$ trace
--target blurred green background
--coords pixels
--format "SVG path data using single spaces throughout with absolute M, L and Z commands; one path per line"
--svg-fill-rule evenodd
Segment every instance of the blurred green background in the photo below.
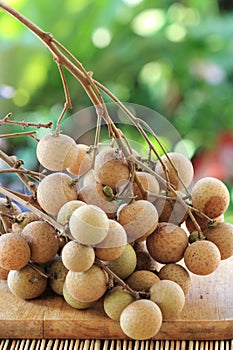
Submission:
M 225 181 L 233 197 L 233 14 L 233 1 L 201 0 L 166 1 L 162 0 L 58 0 L 54 1 L 40 0 L 9 0 L 5 1 L 21 12 L 44 30 L 50 32 L 80 60 L 86 69 L 94 72 L 94 78 L 111 90 L 123 102 L 129 102 L 148 107 L 163 115 L 177 130 L 186 144 L 189 154 L 193 161 L 197 177 L 204 176 L 215 176 Z M 57 67 L 48 51 L 36 37 L 10 16 L 0 11 L 0 119 L 11 111 L 16 119 L 34 120 L 44 122 L 51 120 L 55 121 L 64 104 L 64 95 Z M 28 168 L 36 167 L 36 160 L 34 155 L 35 143 L 31 138 L 17 138 L 0 141 L 1 148 L 24 159 Z M 82 87 L 68 72 L 66 75 L 72 100 L 74 112 L 91 105 Z M 1 135 L 17 128 L 0 126 Z M 226 216 L 233 222 L 232 205 Z

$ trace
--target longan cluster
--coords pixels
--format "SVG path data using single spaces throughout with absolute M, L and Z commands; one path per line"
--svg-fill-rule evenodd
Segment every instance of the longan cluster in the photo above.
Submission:
M 216 178 L 207 177 L 197 180 L 192 187 L 194 173 L 191 161 L 183 154 L 172 152 L 165 154 L 153 164 L 150 169 L 139 166 L 142 162 L 139 153 L 133 150 L 129 161 L 121 149 L 113 146 L 98 150 L 95 156 L 91 146 L 76 143 L 71 137 L 61 134 L 48 134 L 38 142 L 37 157 L 41 166 L 49 171 L 41 180 L 37 187 L 37 201 L 43 212 L 51 217 L 64 228 L 63 237 L 58 229 L 32 213 L 21 213 L 18 207 L 9 207 L 10 203 L 0 203 L 10 213 L 14 213 L 13 219 L 7 222 L 7 232 L 0 236 L 0 277 L 5 278 L 12 293 L 24 299 L 36 298 L 43 293 L 48 285 L 57 294 L 61 295 L 70 306 L 77 309 L 88 309 L 100 301 L 106 315 L 112 319 L 118 321 L 123 332 L 130 338 L 142 340 L 154 337 L 159 331 L 163 320 L 174 319 L 182 312 L 191 283 L 191 274 L 204 275 L 212 274 L 219 265 L 221 260 L 227 259 L 233 255 L 233 225 L 224 221 L 224 214 L 228 207 L 230 199 L 228 190 L 224 183 Z

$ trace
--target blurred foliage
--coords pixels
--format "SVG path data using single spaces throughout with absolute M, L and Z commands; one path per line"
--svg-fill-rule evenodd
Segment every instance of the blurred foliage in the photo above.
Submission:
M 124 102 L 129 102 L 148 107 L 160 113 L 177 129 L 183 139 L 187 141 L 190 156 L 196 161 L 196 156 L 205 151 L 208 160 L 210 151 L 217 168 L 228 166 L 223 176 L 231 191 L 233 175 L 233 165 L 229 166 L 229 162 L 233 163 L 233 142 L 230 145 L 231 160 L 229 156 L 229 141 L 227 144 L 227 161 L 222 162 L 219 155 L 219 138 L 227 133 L 233 135 L 233 59 L 233 15 L 231 2 L 222 0 L 185 0 L 181 1 L 161 0 L 65 0 L 57 0 L 56 5 L 51 1 L 8 0 L 7 2 L 33 21 L 44 30 L 50 32 L 80 60 L 86 69 L 94 72 L 94 78 L 102 83 Z M 11 111 L 17 119 L 35 120 L 43 122 L 57 118 L 64 102 L 64 95 L 57 67 L 48 51 L 36 37 L 15 20 L 1 11 L 0 16 L 0 113 L 1 117 Z M 81 86 L 68 72 L 66 75 L 73 104 L 73 112 L 92 105 Z M 8 148 L 33 164 L 33 140 L 18 138 L 7 143 Z M 12 128 L 1 126 L 1 133 L 12 132 Z M 1 142 L 1 147 L 6 147 L 6 143 Z M 221 145 L 222 150 L 226 145 L 223 141 Z

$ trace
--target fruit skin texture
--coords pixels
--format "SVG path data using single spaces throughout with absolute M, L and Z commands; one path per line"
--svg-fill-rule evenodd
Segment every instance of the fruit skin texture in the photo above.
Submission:
M 221 215 L 216 218 L 214 218 L 210 221 L 207 218 L 196 215 L 193 212 L 193 215 L 198 224 L 203 232 L 209 228 L 213 224 L 212 220 L 216 223 L 219 222 L 224 222 L 224 214 Z M 196 227 L 193 222 L 189 215 L 185 220 L 185 224 L 187 229 L 190 233 L 194 231 L 196 231 Z
M 123 279 L 127 278 L 130 274 L 134 272 L 135 268 L 136 268 L 137 260 L 136 254 L 132 246 L 128 243 L 125 248 L 123 252 L 117 259 L 107 262 L 107 266 L 117 275 L 121 278 Z
M 0 236 L 0 267 L 6 270 L 17 270 L 23 268 L 27 264 L 30 259 L 31 255 L 31 251 L 29 246 L 25 238 L 15 233 L 9 232 L 11 233 L 6 233 Z
M 74 161 L 76 154 L 76 144 L 74 140 L 70 136 L 63 134 L 58 135 L 54 133 L 55 134 L 47 134 L 38 142 L 36 152 L 38 160 L 42 166 L 52 171 L 60 171 L 64 170 Z
M 162 280 L 170 280 L 180 285 L 183 290 L 184 294 L 187 295 L 189 290 L 191 286 L 191 278 L 189 272 L 181 265 L 174 263 L 164 265 L 158 272 L 158 277 Z
M 107 278 L 106 274 L 102 269 L 95 265 L 93 265 L 90 269 L 84 272 L 79 273 L 71 271 L 68 272 L 65 283 L 68 290 L 72 296 L 80 301 L 85 302 L 92 302 L 96 301 L 102 297 L 106 291 L 107 287 Z
M 93 158 L 93 153 L 90 152 L 90 147 L 84 144 L 77 144 L 76 147 L 75 152 L 75 156 L 73 161 L 69 166 L 67 170 L 72 174 L 75 175 L 79 175 L 79 176 L 83 174 L 91 167 Z
M 96 180 L 103 185 L 107 185 L 111 187 L 114 192 L 119 182 L 123 180 L 128 180 L 130 176 L 130 171 L 127 162 L 124 158 L 122 152 L 117 149 L 113 148 L 103 150 L 97 154 L 95 161 L 95 165 L 94 170 Z
M 164 264 L 177 262 L 181 260 L 183 257 L 184 252 L 188 245 L 188 237 L 185 231 L 180 227 L 171 223 L 159 223 L 156 230 L 149 236 L 147 238 L 146 242 L 147 248 L 152 258 L 159 262 Z
M 229 191 L 224 183 L 220 180 L 216 178 L 210 177 L 204 177 L 196 182 L 193 187 L 191 193 L 192 199 L 192 203 L 193 207 L 199 210 L 211 218 L 215 218 L 223 214 L 227 209 L 229 205 L 230 199 Z
M 103 303 L 104 310 L 108 317 L 114 320 L 115 320 L 119 321 L 121 313 L 125 307 L 134 301 L 135 301 L 135 298 L 129 293 L 121 287 L 120 286 L 116 286 L 109 292 L 105 295 Z
M 136 175 L 142 186 L 145 191 L 148 191 L 152 193 L 153 194 L 158 194 L 160 189 L 160 188 L 159 184 L 156 178 L 152 174 L 142 171 L 138 172 L 137 170 Z M 139 200 L 144 199 L 142 194 L 138 185 L 135 180 L 135 182 L 133 184 L 133 192 L 136 200 Z M 150 194 L 147 199 L 148 201 L 153 202 L 154 200 L 154 196 L 150 196 Z
M 160 280 L 158 276 L 154 273 L 152 271 L 144 270 L 139 270 L 135 271 L 127 278 L 126 283 L 134 290 L 139 291 L 143 291 L 148 292 L 154 283 Z
M 79 309 L 85 309 L 89 308 L 95 304 L 95 302 L 82 302 L 73 297 L 66 287 L 66 283 L 64 283 L 63 288 L 63 296 L 68 305 L 69 305 L 74 308 Z
M 61 253 L 62 259 L 63 262 L 67 269 L 68 269 L 75 272 L 83 272 L 89 269 L 93 264 L 95 259 L 95 255 L 93 247 L 79 244 L 77 241 L 69 241 L 63 248 Z
M 186 219 L 187 215 L 187 209 L 177 200 L 159 198 L 154 201 L 154 204 L 157 210 L 159 217 L 159 222 L 167 222 L 179 225 Z M 167 196 L 174 198 L 175 194 L 171 192 L 167 192 Z
M 177 170 L 179 175 L 183 182 L 186 187 L 189 187 L 193 179 L 194 171 L 191 161 L 184 155 L 180 153 L 174 152 L 169 152 L 171 153 L 167 153 L 167 154 L 174 164 Z M 173 186 L 175 190 L 182 190 L 185 188 L 184 187 L 182 183 L 179 179 L 176 172 L 175 171 L 166 156 L 167 155 L 163 155 L 161 158 L 165 165 L 166 165 L 170 182 Z M 158 160 L 155 167 L 155 172 L 157 172 L 162 178 L 166 179 L 163 168 L 160 162 Z M 166 186 L 163 184 L 161 184 L 161 188 L 163 188 Z
M 9 272 L 7 280 L 8 286 L 11 292 L 22 299 L 33 299 L 39 297 L 45 290 L 47 286 L 47 278 L 43 276 L 37 271 L 36 271 L 29 265 L 28 265 L 19 270 L 12 270 Z
M 227 259 L 231 257 L 233 254 L 233 225 L 229 223 L 225 222 L 220 222 L 204 231 L 204 235 L 206 239 L 214 243 L 218 248 L 221 254 L 221 260 Z
M 140 240 L 145 240 L 147 236 L 151 234 L 156 228 L 158 223 L 158 214 L 156 209 L 154 205 L 148 201 L 144 200 L 138 200 L 124 206 L 119 212 L 118 217 L 118 221 L 124 228 L 127 234 L 128 238 L 128 242 L 132 242 Z
M 109 223 L 108 218 L 106 214 L 103 210 L 98 207 L 94 205 L 90 205 L 86 204 L 85 206 L 82 206 L 75 210 L 71 216 L 69 222 L 69 226 L 72 236 L 80 243 L 86 245 L 95 245 L 101 242 L 107 235 L 109 227 Z
M 164 319 L 168 320 L 173 319 L 179 315 L 183 308 L 185 303 L 185 297 L 184 293 L 182 289 L 176 282 L 169 280 L 160 280 L 153 285 L 150 289 L 150 299 L 158 305 L 161 310 Z
M 48 175 L 44 178 L 42 180 L 39 184 L 37 190 L 37 199 L 40 206 L 49 214 L 56 216 L 61 207 L 67 202 L 77 199 L 77 189 L 75 185 L 71 185 L 73 181 L 69 175 L 62 173 L 58 172 L 54 173 Z
M 189 245 L 184 254 L 184 260 L 185 264 L 189 271 L 195 274 L 200 275 L 206 275 L 210 274 L 215 271 L 219 264 L 221 259 L 221 255 L 219 250 L 215 244 L 209 241 L 205 240 L 199 240 Z
M 162 314 L 160 308 L 154 302 L 144 299 L 140 299 L 142 300 L 137 300 L 128 305 L 122 312 L 120 316 L 120 324 L 121 328 L 126 335 L 130 338 L 136 340 L 144 340 L 149 339 L 156 335 L 160 329 L 162 322 Z
M 58 251 L 59 247 L 59 242 L 55 230 L 52 226 L 45 222 L 41 221 L 35 221 L 28 224 L 23 230 L 21 234 L 25 238 L 29 245 L 31 252 L 31 261 L 38 263 L 46 263 L 50 261 L 54 258 Z

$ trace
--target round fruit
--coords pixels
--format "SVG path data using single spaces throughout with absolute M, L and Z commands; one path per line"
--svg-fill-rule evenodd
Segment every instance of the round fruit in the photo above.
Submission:
M 158 222 L 158 215 L 157 211 L 155 207 L 151 202 L 144 200 L 138 200 L 122 207 L 118 214 L 118 219 L 119 223 L 123 226 L 127 234 L 128 238 L 128 242 L 133 242 L 137 240 L 143 240 L 153 232 L 157 226 Z
M 214 218 L 210 220 L 205 217 L 193 213 L 193 215 L 195 219 L 202 231 L 203 232 L 207 229 L 212 226 L 214 222 L 223 222 L 224 220 L 224 214 L 223 214 L 216 218 Z M 187 228 L 190 233 L 197 230 L 197 229 L 193 221 L 190 216 L 188 216 L 185 221 L 186 228 Z
M 49 214 L 56 216 L 61 207 L 66 203 L 72 200 L 77 200 L 77 190 L 76 185 L 72 185 L 72 180 L 70 176 L 66 174 L 57 172 L 59 173 L 53 173 L 49 175 L 42 179 L 38 186 L 37 191 L 37 199 L 40 206 Z
M 19 270 L 12 270 L 9 272 L 7 280 L 8 286 L 11 292 L 22 299 L 33 299 L 39 297 L 45 290 L 47 286 L 47 278 L 34 269 L 29 265 L 28 265 Z
M 54 258 L 57 253 L 59 248 L 59 244 L 55 229 L 47 223 L 42 221 L 35 221 L 28 224 L 23 230 L 21 234 L 25 238 L 29 245 L 31 252 L 31 261 L 38 263 L 45 263 L 50 261 Z
M 114 320 L 120 321 L 120 316 L 124 308 L 135 300 L 135 299 L 130 293 L 125 290 L 120 286 L 116 286 L 105 295 L 103 303 L 104 310 L 108 317 Z
M 84 202 L 88 204 L 96 205 L 97 206 L 102 209 L 106 213 L 109 218 L 115 218 L 117 210 L 119 206 L 119 205 L 118 201 L 107 196 L 104 192 L 104 187 L 103 185 L 99 183 L 93 182 L 93 183 L 86 186 L 82 187 L 80 191 L 79 190 L 78 198 Z
M 162 324 L 162 314 L 159 307 L 153 302 L 151 300 L 141 299 L 142 300 L 137 300 L 125 307 L 120 316 L 120 324 L 121 328 L 126 335 L 132 339 L 139 340 L 144 340 L 149 339 L 155 336 L 159 331 Z
M 24 237 L 21 236 L 16 233 L 6 233 L 0 236 L 0 267 L 6 270 L 17 270 L 22 268 L 27 264 L 30 259 L 31 255 L 30 247 Z
M 169 223 L 159 223 L 155 231 L 151 235 L 147 237 L 146 244 L 147 244 L 147 248 L 151 256 L 157 261 L 164 264 L 177 262 L 181 260 L 188 245 L 188 237 L 184 229 L 176 225 Z
M 67 135 L 61 134 L 52 133 L 54 134 L 48 134 L 42 137 L 42 139 L 38 142 L 36 152 L 37 158 L 41 165 L 49 170 L 54 171 L 60 171 L 64 170 L 68 167 L 73 163 L 76 156 L 76 144 L 74 140 Z
M 96 303 L 94 302 L 82 302 L 73 297 L 66 287 L 66 283 L 64 283 L 63 288 L 63 296 L 68 305 L 69 305 L 74 308 L 82 310 L 83 309 L 87 309 L 94 305 Z
M 117 259 L 123 252 L 127 244 L 127 235 L 122 225 L 116 221 L 112 220 L 109 219 L 109 229 L 107 235 L 95 248 L 95 256 L 101 260 L 108 261 Z
M 158 194 L 160 189 L 159 184 L 156 178 L 152 174 L 142 171 L 137 171 L 136 174 L 137 178 L 140 182 L 142 186 L 144 191 L 148 191 L 148 197 L 146 198 L 148 201 L 153 202 L 154 202 L 155 198 L 154 195 Z M 144 197 L 143 199 L 143 195 L 137 182 L 135 181 L 134 180 L 133 186 L 133 190 L 136 201 L 137 200 L 146 199 Z M 151 192 L 151 196 L 150 194 Z
M 116 188 L 118 183 L 122 180 L 129 180 L 130 175 L 130 171 L 127 162 L 124 157 L 123 153 L 118 149 L 113 148 L 109 148 L 103 150 L 97 154 L 95 161 L 94 171 L 96 180 L 103 185 L 109 185 L 114 191 Z
M 80 207 L 74 211 L 70 218 L 69 226 L 71 233 L 76 240 L 80 243 L 86 245 L 95 245 L 101 242 L 107 235 L 109 227 L 109 220 L 106 214 L 103 210 L 98 207 L 94 205 L 90 205 L 86 204 L 86 205 Z
M 65 203 L 59 210 L 57 216 L 57 220 L 60 224 L 65 225 L 70 222 L 69 221 L 71 216 L 74 211 L 81 206 L 85 205 L 86 204 L 82 201 L 78 200 L 72 200 L 70 201 Z
M 136 269 L 139 270 L 144 270 L 157 271 L 159 267 L 159 264 L 152 258 L 147 249 L 146 245 L 146 241 L 143 241 L 139 242 L 135 242 L 133 246 L 134 249 L 136 253 L 137 261 Z
M 193 186 L 191 195 L 192 197 L 192 206 L 205 214 L 211 218 L 215 218 L 219 216 L 225 212 L 229 206 L 230 198 L 229 192 L 225 184 L 220 180 L 216 178 L 212 177 L 206 177 L 197 181 Z
M 91 167 L 93 160 L 93 154 L 90 149 L 90 147 L 84 144 L 77 144 L 76 146 L 75 153 L 75 157 L 71 164 L 69 166 L 67 170 L 72 174 L 75 175 L 82 175 L 91 168 Z
M 83 272 L 87 270 L 94 264 L 95 258 L 95 253 L 93 247 L 84 245 L 81 244 L 76 241 L 69 241 L 63 248 L 61 254 L 63 263 L 67 269 L 76 272 Z
M 119 277 L 123 279 L 125 279 L 135 270 L 137 262 L 137 259 L 136 254 L 132 246 L 128 243 L 122 253 L 117 259 L 107 262 L 107 266 Z
M 206 275 L 210 274 L 215 271 L 219 264 L 221 259 L 221 255 L 219 250 L 215 244 L 210 241 L 204 240 L 199 240 L 189 245 L 184 254 L 184 260 L 185 264 L 189 271 L 195 274 L 200 275 Z
M 83 302 L 91 302 L 96 301 L 103 296 L 107 289 L 107 276 L 105 272 L 99 267 L 94 264 L 89 270 L 80 273 L 78 272 L 69 271 L 66 277 L 66 287 L 73 297 Z
M 45 269 L 47 274 L 49 275 L 49 279 L 48 280 L 50 288 L 57 294 L 59 295 L 63 295 L 63 287 L 68 270 L 67 269 L 64 265 L 60 256 L 56 256 L 51 262 L 47 264 Z
M 158 272 L 158 277 L 162 280 L 170 280 L 179 284 L 181 288 L 182 288 L 185 295 L 187 295 L 191 285 L 191 278 L 189 272 L 182 266 L 178 264 L 174 263 L 164 265 Z
M 135 271 L 127 278 L 126 283 L 134 290 L 139 291 L 148 292 L 152 286 L 155 282 L 159 281 L 159 277 L 154 273 L 152 271 L 144 270 L 139 270 Z
M 161 280 L 153 284 L 153 285 L 150 289 L 150 299 L 158 305 L 161 310 L 164 319 L 168 320 L 176 318 L 179 315 L 183 308 L 185 303 L 185 296 L 183 290 L 176 282 L 169 280 Z
M 182 190 L 186 187 L 189 187 L 193 179 L 194 172 L 192 163 L 185 155 L 180 153 L 175 152 L 167 153 L 167 157 L 165 154 L 160 158 L 166 166 L 168 178 L 170 183 L 174 188 L 176 190 Z M 167 178 L 161 163 L 158 160 L 155 167 L 155 172 L 159 175 L 165 180 L 167 180 Z M 161 188 L 165 188 L 164 184 L 161 183 Z M 175 167 L 175 170 L 171 163 L 172 162 Z M 170 163 L 169 159 L 172 161 Z
M 220 222 L 204 231 L 205 238 L 209 241 L 213 242 L 218 248 L 221 254 L 221 260 L 227 259 L 231 257 L 233 254 L 233 225 L 229 223 L 225 222 Z
M 179 225 L 186 219 L 187 215 L 187 208 L 178 201 L 180 200 L 175 200 L 174 198 L 175 194 L 171 192 L 166 195 L 170 198 L 168 199 L 162 198 L 162 197 L 155 200 L 154 204 L 157 210 L 159 217 L 159 222 L 167 222 Z
M 9 273 L 9 270 L 7 270 L 3 269 L 0 265 L 0 280 L 7 280 L 7 277 Z

